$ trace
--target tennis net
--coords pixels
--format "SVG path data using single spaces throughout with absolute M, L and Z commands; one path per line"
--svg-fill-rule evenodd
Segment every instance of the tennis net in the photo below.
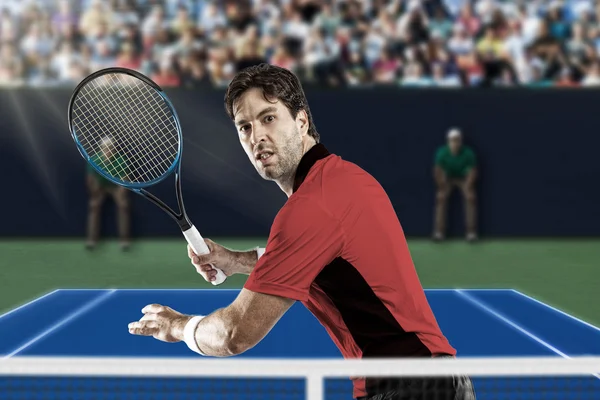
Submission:
M 467 376 L 471 378 L 477 399 L 503 400 L 508 399 L 566 399 L 579 400 L 600 399 L 600 357 L 557 358 L 551 357 L 428 359 L 344 360 L 318 359 L 268 359 L 236 358 L 224 359 L 200 358 L 42 358 L 16 357 L 0 360 L 0 399 L 42 399 L 46 400 L 63 399 L 111 399 L 150 399 L 154 400 L 189 399 L 260 400 L 272 399 L 291 400 L 333 400 L 352 399 L 352 377 L 362 379 L 395 377 L 404 382 L 411 380 L 414 393 L 392 399 L 455 399 L 444 387 L 422 383 L 432 381 L 432 377 Z

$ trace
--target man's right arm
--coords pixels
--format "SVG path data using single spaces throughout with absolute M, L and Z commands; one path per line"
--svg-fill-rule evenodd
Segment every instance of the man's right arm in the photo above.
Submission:
M 256 248 L 248 251 L 237 251 L 229 249 L 209 239 L 204 239 L 210 250 L 209 254 L 197 256 L 193 251 L 188 244 L 188 256 L 196 269 L 205 279 L 212 281 L 217 276 L 211 264 L 220 269 L 228 276 L 239 274 L 250 275 L 260 256 L 264 253 L 264 249 L 260 248 Z

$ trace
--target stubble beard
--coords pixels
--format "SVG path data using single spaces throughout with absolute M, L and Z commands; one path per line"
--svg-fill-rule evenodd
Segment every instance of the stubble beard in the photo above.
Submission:
M 277 161 L 275 164 L 268 167 L 266 169 L 259 166 L 258 171 L 261 176 L 266 180 L 277 181 L 281 182 L 291 180 L 295 175 L 298 164 L 302 157 L 302 142 L 299 131 L 296 128 L 294 134 L 287 136 L 288 138 L 284 145 L 276 149 L 272 149 L 276 152 Z

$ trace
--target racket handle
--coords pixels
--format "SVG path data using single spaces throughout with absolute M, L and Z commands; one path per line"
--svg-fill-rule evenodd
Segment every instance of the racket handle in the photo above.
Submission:
M 204 255 L 211 253 L 203 238 L 200 234 L 196 227 L 192 225 L 188 230 L 183 231 L 183 234 L 195 254 L 200 255 Z M 216 279 L 217 280 L 210 282 L 214 285 L 218 285 L 224 282 L 227 278 L 223 271 L 211 265 L 217 272 Z

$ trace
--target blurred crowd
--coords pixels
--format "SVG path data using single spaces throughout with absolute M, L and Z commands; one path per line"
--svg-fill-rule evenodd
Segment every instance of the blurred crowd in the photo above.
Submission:
M 387 85 L 418 87 L 519 86 L 600 86 L 600 0 L 212 0 L 0 0 L 0 86 L 43 86 L 74 85 L 91 72 L 110 66 L 131 68 L 148 75 L 163 87 L 225 86 L 239 69 L 265 61 L 292 70 L 305 82 L 329 86 L 354 86 Z

